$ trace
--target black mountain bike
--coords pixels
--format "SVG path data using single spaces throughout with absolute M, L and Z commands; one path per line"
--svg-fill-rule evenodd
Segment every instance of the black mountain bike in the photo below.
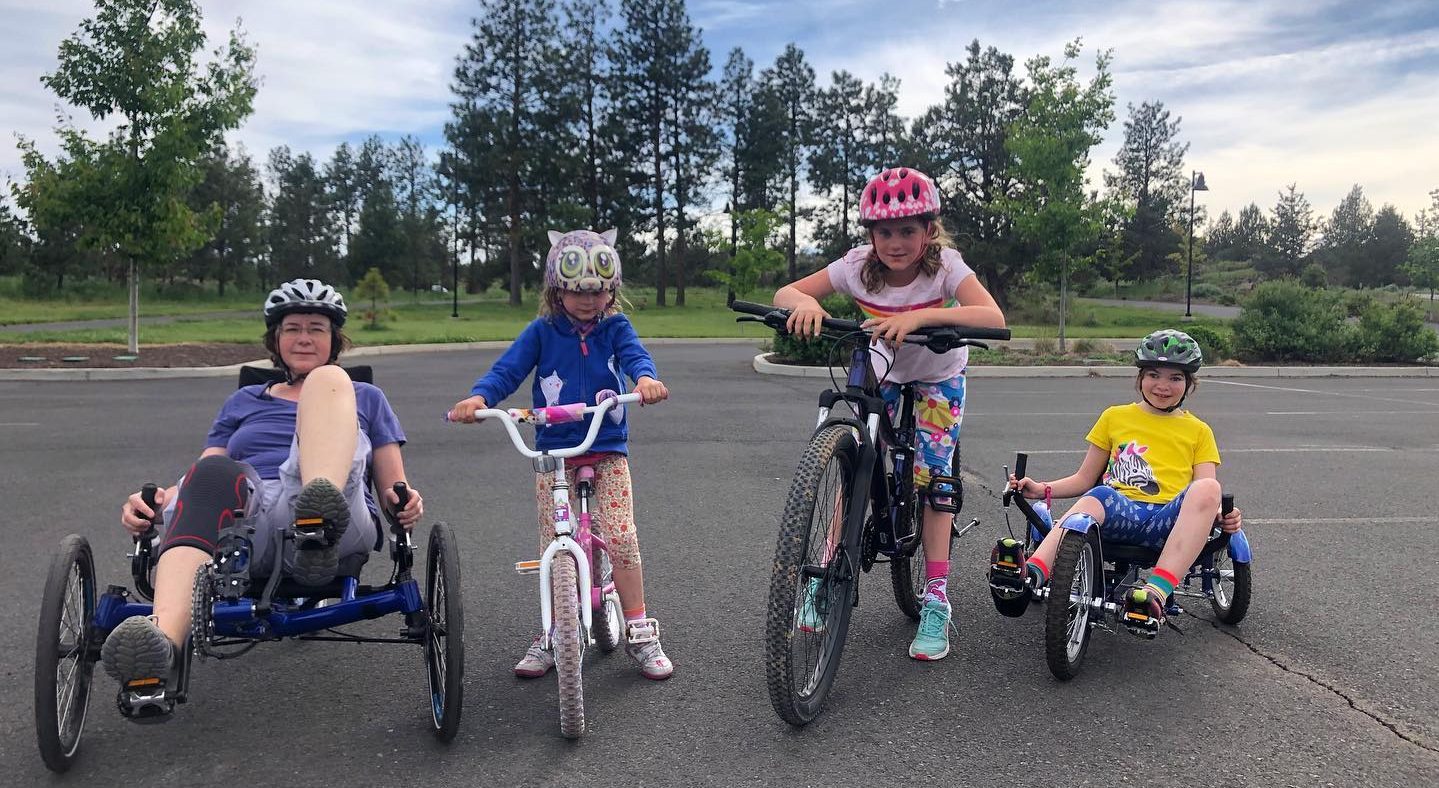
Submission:
M 925 583 L 921 522 L 922 500 L 937 510 L 958 514 L 963 503 L 958 446 L 948 475 L 935 475 L 924 490 L 915 490 L 912 472 L 915 433 L 914 392 L 911 385 L 903 386 L 897 422 L 888 417 L 877 377 L 871 365 L 870 332 L 854 320 L 825 318 L 820 337 L 833 343 L 832 352 L 849 351 L 846 383 L 820 395 L 818 425 L 798 464 L 782 514 L 768 597 L 766 628 L 766 676 L 771 702 L 780 718 L 797 727 L 812 721 L 822 709 L 838 669 L 852 608 L 858 604 L 858 576 L 878 563 L 889 563 L 894 599 L 905 615 L 918 620 Z M 940 353 L 964 346 L 986 347 L 981 340 L 1008 340 L 1008 329 L 953 327 L 922 328 L 904 340 Z M 789 311 L 735 300 L 729 308 L 755 317 L 741 317 L 784 332 Z M 952 529 L 951 541 L 979 522 Z M 844 402 L 849 412 L 834 412 Z

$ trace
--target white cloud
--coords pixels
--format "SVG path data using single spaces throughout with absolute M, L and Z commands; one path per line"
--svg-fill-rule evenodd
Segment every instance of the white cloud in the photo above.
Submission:
M 1126 104 L 1158 100 L 1182 120 L 1181 136 L 1191 143 L 1188 164 L 1205 172 L 1213 190 L 1201 196 L 1213 214 L 1254 201 L 1267 208 L 1284 185 L 1297 182 L 1321 215 L 1358 182 L 1374 204 L 1393 203 L 1408 215 L 1429 203 L 1428 192 L 1439 186 L 1439 103 L 1432 100 L 1439 63 L 1439 17 L 1429 3 L 1392 1 L 1381 6 L 1345 0 L 1293 4 L 1275 0 L 1180 2 L 1176 0 L 1073 0 L 1068 2 L 1018 3 L 996 0 L 689 0 L 691 17 L 702 28 L 717 71 L 731 47 L 741 46 L 762 70 L 791 39 L 805 51 L 822 85 L 840 68 L 873 82 L 886 71 L 901 79 L 900 112 L 912 118 L 943 99 L 946 62 L 961 60 L 972 38 L 1023 60 L 1038 53 L 1058 57 L 1067 41 L 1084 38 L 1086 71 L 1098 49 L 1113 49 L 1118 115 L 1105 143 L 1094 152 L 1094 171 L 1108 167 L 1121 138 Z M 455 60 L 471 36 L 470 17 L 481 9 L 477 0 L 301 0 L 212 0 L 203 4 L 212 46 L 221 44 L 238 15 L 258 53 L 257 70 L 264 80 L 251 118 L 234 136 L 259 159 L 274 145 L 285 144 L 326 157 L 337 142 L 374 133 L 436 136 L 448 116 L 449 84 Z M 19 175 L 19 156 L 7 135 L 19 131 L 53 152 L 54 98 L 38 81 L 54 66 L 58 44 L 93 8 L 88 0 L 0 0 L 0 140 L 0 174 Z M 81 116 L 82 128 L 101 127 Z

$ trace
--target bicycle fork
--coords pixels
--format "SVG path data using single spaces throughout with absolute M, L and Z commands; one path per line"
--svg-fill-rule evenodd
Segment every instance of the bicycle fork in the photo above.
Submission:
M 581 597 L 588 599 L 592 581 L 590 560 L 586 550 L 572 535 L 576 532 L 576 522 L 569 503 L 569 487 L 562 458 L 555 458 L 555 466 L 552 472 L 554 481 L 552 487 L 554 537 L 538 561 L 520 561 L 515 564 L 516 571 L 522 574 L 538 572 L 540 584 L 541 620 L 541 646 L 547 649 L 552 648 L 552 631 L 556 601 L 552 597 L 553 590 L 551 585 L 552 569 L 555 555 L 563 550 L 573 558 L 577 572 L 577 594 L 573 602 L 579 606 L 583 632 L 588 645 L 594 645 L 592 632 L 593 616 L 593 605 L 581 603 Z M 581 506 L 587 518 L 587 503 L 582 500 Z M 588 533 L 587 527 L 579 532 L 583 539 Z

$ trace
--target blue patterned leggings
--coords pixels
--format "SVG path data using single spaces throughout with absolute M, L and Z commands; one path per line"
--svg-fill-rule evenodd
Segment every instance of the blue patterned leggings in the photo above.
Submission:
M 1175 525 L 1188 487 L 1168 503 L 1150 503 L 1133 501 L 1114 488 L 1101 484 L 1087 492 L 1084 497 L 1096 499 L 1104 508 L 1104 520 L 1101 529 L 1106 541 L 1155 549 L 1160 549 Z
M 914 464 L 914 482 L 917 489 L 923 489 L 929 482 L 931 475 L 950 475 L 952 460 L 962 424 L 966 384 L 966 377 L 962 374 L 954 378 L 938 382 L 913 382 L 916 437 Z M 881 385 L 881 392 L 890 420 L 897 420 L 902 388 L 900 384 L 886 382 Z

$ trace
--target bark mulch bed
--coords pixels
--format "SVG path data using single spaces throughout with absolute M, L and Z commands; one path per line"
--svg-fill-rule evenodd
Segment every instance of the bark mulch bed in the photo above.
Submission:
M 128 356 L 125 345 L 101 344 L 0 344 L 0 368 L 20 369 L 37 368 L 95 368 L 224 366 L 267 358 L 268 354 L 260 343 L 188 343 L 167 345 L 142 345 L 138 357 L 133 360 L 117 360 L 115 356 Z

